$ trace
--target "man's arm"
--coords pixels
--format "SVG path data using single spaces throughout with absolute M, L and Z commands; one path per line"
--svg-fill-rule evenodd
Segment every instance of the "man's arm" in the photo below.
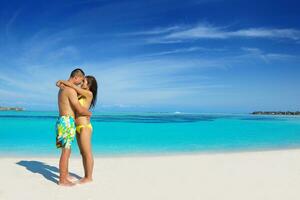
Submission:
M 69 99 L 71 104 L 74 108 L 76 112 L 80 115 L 85 116 L 91 116 L 92 113 L 86 108 L 82 107 L 79 102 L 78 100 L 76 91 L 73 89 L 69 89 L 68 94 L 69 92 Z
M 83 89 L 80 87 L 76 86 L 76 85 L 71 83 L 71 82 L 63 80 L 60 80 L 56 82 L 56 85 L 61 88 L 64 88 L 64 86 L 67 86 L 72 88 L 79 94 L 86 97 L 92 98 L 93 96 L 92 92 L 88 90 L 84 89 Z

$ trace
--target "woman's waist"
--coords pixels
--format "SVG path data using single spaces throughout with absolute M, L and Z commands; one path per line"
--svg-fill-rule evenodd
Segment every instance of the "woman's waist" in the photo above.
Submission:
M 79 125 L 83 124 L 81 125 L 90 124 L 90 119 L 88 117 L 82 116 L 80 117 L 78 117 L 75 119 L 76 125 L 78 124 Z

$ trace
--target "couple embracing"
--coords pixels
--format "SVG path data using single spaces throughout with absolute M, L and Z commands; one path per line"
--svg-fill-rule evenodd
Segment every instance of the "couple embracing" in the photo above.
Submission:
M 94 162 L 91 145 L 92 126 L 90 122 L 91 113 L 89 109 L 95 107 L 97 96 L 97 80 L 92 76 L 86 76 L 82 69 L 77 68 L 71 72 L 69 79 L 67 81 L 63 80 L 59 80 L 56 84 L 60 89 L 58 95 L 59 116 L 56 123 L 56 147 L 62 149 L 59 164 L 59 171 L 60 175 L 58 184 L 65 186 L 72 186 L 76 184 L 72 182 L 72 178 L 69 174 L 68 167 L 71 150 L 71 145 L 75 137 L 82 156 L 82 158 L 85 176 L 78 183 L 84 183 L 91 182 Z

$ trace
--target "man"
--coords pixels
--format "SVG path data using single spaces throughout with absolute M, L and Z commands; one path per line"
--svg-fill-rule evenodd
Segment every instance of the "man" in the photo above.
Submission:
M 59 117 L 56 124 L 56 144 L 57 148 L 62 148 L 61 156 L 59 163 L 59 170 L 60 174 L 59 179 L 59 185 L 67 186 L 71 186 L 76 185 L 69 180 L 68 164 L 71 152 L 71 145 L 74 139 L 76 134 L 75 117 L 75 113 L 84 116 L 91 116 L 91 112 L 88 109 L 81 106 L 78 100 L 77 94 L 75 90 L 69 87 L 65 87 L 60 89 L 58 95 Z M 69 80 L 67 80 L 76 85 L 80 85 L 84 79 L 85 75 L 82 69 L 76 69 L 71 72 Z

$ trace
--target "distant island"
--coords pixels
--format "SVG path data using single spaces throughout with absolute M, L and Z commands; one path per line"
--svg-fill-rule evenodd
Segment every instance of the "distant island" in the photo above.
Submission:
M 24 111 L 24 108 L 18 107 L 1 107 L 0 105 L 0 111 Z
M 258 115 L 300 115 L 300 111 L 294 111 L 296 112 L 288 111 L 254 111 L 256 112 L 252 112 L 251 114 Z

